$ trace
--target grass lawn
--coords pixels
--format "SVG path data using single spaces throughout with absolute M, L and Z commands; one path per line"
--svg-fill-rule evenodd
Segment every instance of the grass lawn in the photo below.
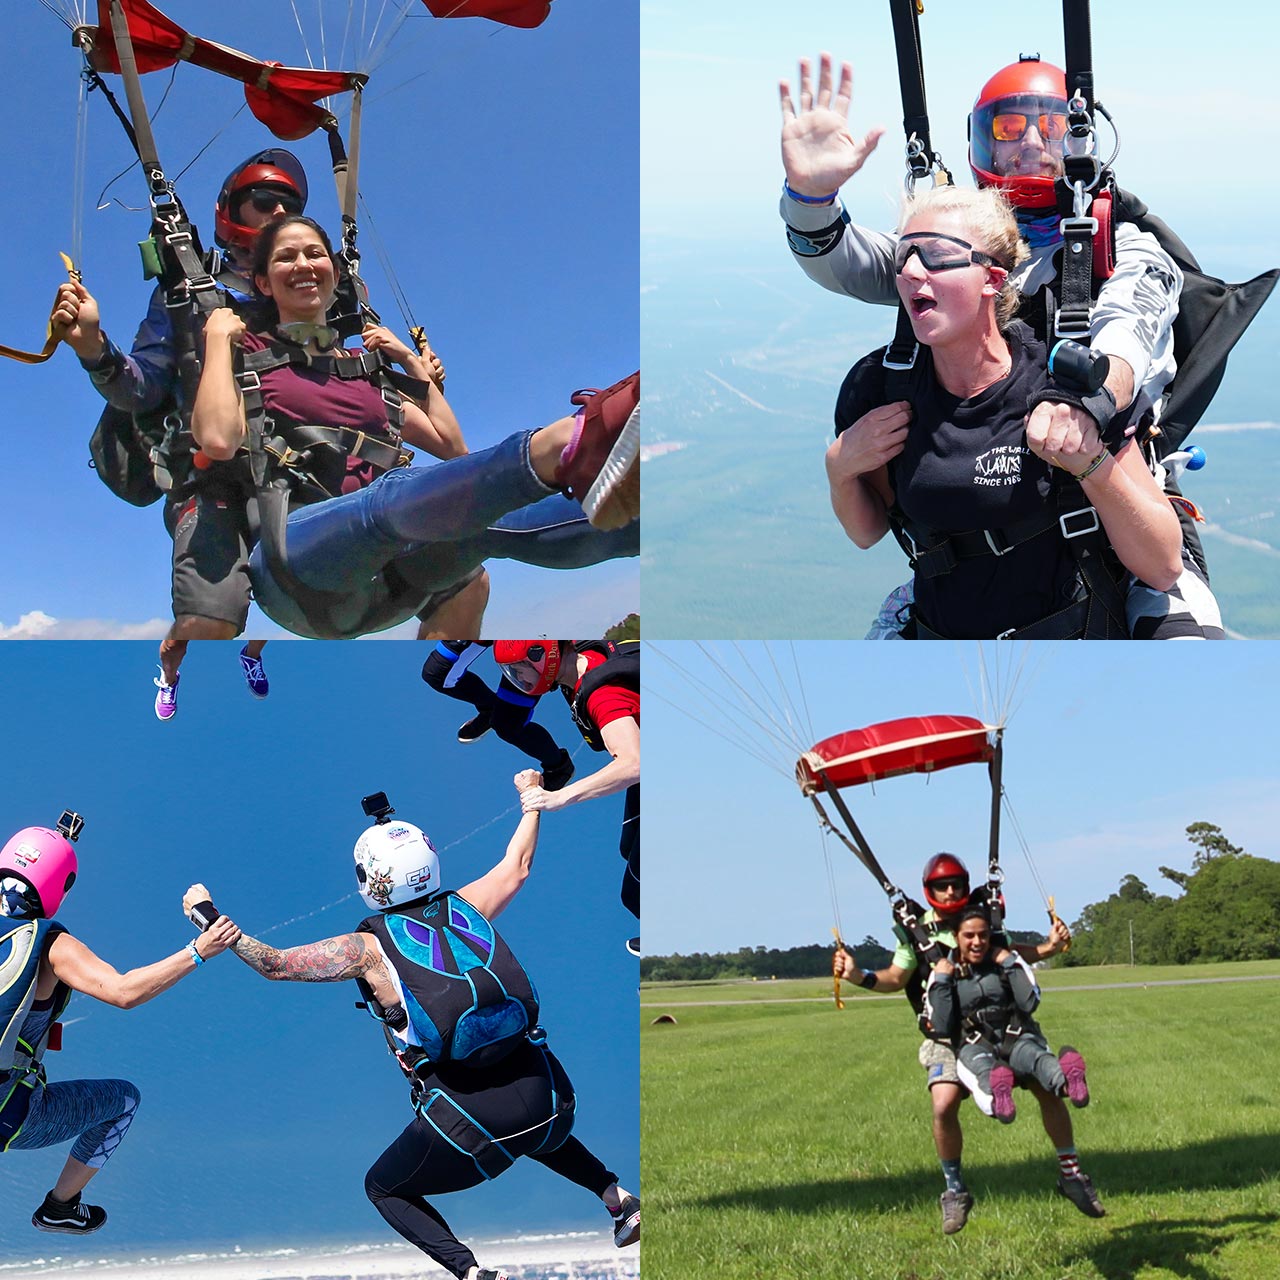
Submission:
M 1070 1042 L 1085 1052 L 1094 1102 L 1073 1116 L 1081 1159 L 1109 1211 L 1105 1220 L 1090 1220 L 1053 1192 L 1057 1164 L 1032 1097 L 1019 1091 L 1019 1120 L 1006 1129 L 965 1104 L 965 1177 L 978 1202 L 964 1233 L 943 1238 L 937 1201 L 943 1186 L 932 1143 L 923 1073 L 914 1058 L 920 1040 L 905 1000 L 849 993 L 843 1014 L 830 1003 L 830 985 L 819 980 L 642 987 L 642 1174 L 650 1225 L 643 1258 L 647 1279 L 981 1280 L 1271 1280 L 1280 1275 L 1280 1101 L 1273 1064 L 1280 1062 L 1280 988 L 1268 980 L 1156 987 L 1162 980 L 1280 974 L 1275 963 L 1158 969 L 1089 969 L 1045 973 L 1041 1020 L 1052 1046 Z M 650 1025 L 665 1009 L 675 1013 L 678 1024 Z M 1115 984 L 1104 990 L 1066 990 L 1096 983 Z

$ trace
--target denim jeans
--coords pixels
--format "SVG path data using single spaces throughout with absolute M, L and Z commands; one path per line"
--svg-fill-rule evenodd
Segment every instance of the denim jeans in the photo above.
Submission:
M 529 433 L 518 433 L 489 449 L 432 465 L 391 471 L 366 488 L 290 512 L 286 543 L 290 571 L 306 586 L 335 595 L 329 620 L 350 636 L 393 626 L 417 614 L 431 595 L 450 586 L 487 560 L 507 558 L 546 568 L 572 569 L 639 554 L 639 521 L 607 533 L 590 526 L 580 505 L 553 491 L 536 476 L 529 461 Z M 261 544 L 254 550 L 250 567 L 257 603 L 272 620 L 302 635 L 316 634 L 302 607 L 272 578 Z

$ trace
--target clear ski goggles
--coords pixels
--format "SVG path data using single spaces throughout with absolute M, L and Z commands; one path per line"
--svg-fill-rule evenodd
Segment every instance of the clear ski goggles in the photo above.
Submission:
M 240 197 L 241 205 L 248 203 L 259 213 L 271 213 L 279 207 L 287 214 L 300 214 L 303 210 L 303 202 L 297 194 L 289 192 L 277 187 L 252 187 Z
M 1067 117 L 1064 111 L 1044 111 L 1038 114 L 1031 114 L 1024 112 L 1004 111 L 993 114 L 991 128 L 993 139 L 1000 142 L 1013 142 L 1021 140 L 1029 128 L 1034 126 L 1043 140 L 1058 141 L 1064 138 L 1067 131 Z
M 995 258 L 959 238 L 937 233 L 920 232 L 900 236 L 894 251 L 894 268 L 896 273 L 901 274 L 912 255 L 916 255 L 927 273 L 961 269 L 976 264 L 1006 270 Z

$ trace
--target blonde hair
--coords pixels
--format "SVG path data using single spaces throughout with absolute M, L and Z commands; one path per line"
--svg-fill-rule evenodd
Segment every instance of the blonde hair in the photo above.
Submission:
M 904 198 L 898 229 L 900 233 L 914 219 L 933 213 L 957 213 L 962 215 L 976 247 L 987 253 L 1009 272 L 995 300 L 995 314 L 998 327 L 1003 332 L 1012 322 L 1020 303 L 1019 291 L 1011 281 L 1012 271 L 1031 254 L 1022 238 L 1011 207 L 1003 195 L 995 189 L 958 188 L 947 184 Z

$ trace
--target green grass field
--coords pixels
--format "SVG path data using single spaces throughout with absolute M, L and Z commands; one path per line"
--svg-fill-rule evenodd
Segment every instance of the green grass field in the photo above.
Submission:
M 1057 1166 L 1033 1099 L 1020 1091 L 1018 1121 L 1006 1129 L 965 1104 L 965 1177 L 978 1202 L 965 1231 L 948 1239 L 940 1234 L 941 1175 L 934 1154 L 923 1074 L 914 1057 L 920 1040 L 904 998 L 846 993 L 847 1008 L 837 1013 L 821 980 L 642 986 L 642 1174 L 650 1224 L 643 1263 L 647 1279 L 816 1280 L 1271 1280 L 1280 1275 L 1280 1024 L 1280 985 L 1266 980 L 1158 987 L 1160 980 L 1280 976 L 1280 963 L 1161 969 L 1084 969 L 1045 974 L 1041 1020 L 1052 1046 L 1072 1042 L 1086 1054 L 1094 1102 L 1074 1115 L 1078 1150 L 1109 1212 L 1105 1220 L 1089 1220 L 1053 1191 Z M 663 1011 L 675 1014 L 678 1024 L 651 1025 Z M 1069 990 L 1098 983 L 1116 984 L 1105 990 Z

